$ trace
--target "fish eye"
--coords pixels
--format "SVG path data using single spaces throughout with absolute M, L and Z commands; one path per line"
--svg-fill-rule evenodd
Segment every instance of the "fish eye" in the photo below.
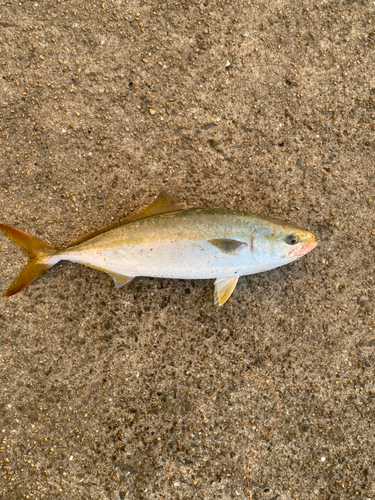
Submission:
M 294 234 L 289 234 L 285 239 L 286 243 L 289 245 L 296 245 L 298 242 L 298 237 Z

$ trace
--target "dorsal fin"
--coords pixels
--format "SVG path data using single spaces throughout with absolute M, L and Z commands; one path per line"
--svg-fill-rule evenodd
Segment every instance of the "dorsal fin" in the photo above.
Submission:
M 127 218 L 94 232 L 79 239 L 68 245 L 68 248 L 75 246 L 94 237 L 107 231 L 133 221 L 165 213 L 180 211 L 186 209 L 181 205 L 170 195 L 162 190 L 155 200 L 147 207 L 140 212 Z
M 157 197 L 150 205 L 140 212 L 126 219 L 124 222 L 130 222 L 152 216 L 159 215 L 165 213 L 180 211 L 186 209 L 181 205 L 170 195 L 166 192 L 162 191 Z

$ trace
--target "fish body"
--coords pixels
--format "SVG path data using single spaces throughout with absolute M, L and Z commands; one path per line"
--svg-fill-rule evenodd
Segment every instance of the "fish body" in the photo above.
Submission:
M 30 262 L 49 268 L 61 260 L 66 260 L 82 264 L 104 271 L 111 275 L 117 288 L 139 276 L 187 279 L 215 279 L 215 302 L 221 305 L 228 299 L 235 287 L 240 276 L 258 273 L 278 267 L 300 258 L 316 246 L 316 240 L 314 235 L 296 226 L 280 220 L 250 213 L 230 210 L 194 208 L 185 210 L 170 196 L 163 192 L 152 204 L 139 214 L 88 236 L 64 249 L 55 249 L 49 245 L 44 249 L 40 249 L 30 255 Z M 13 295 L 30 283 L 20 283 L 17 278 L 5 295 Z M 20 244 L 11 234 L 13 228 L 0 224 L 0 228 L 15 241 Z M 44 243 L 37 239 L 39 246 Z
M 107 271 L 134 277 L 143 276 L 164 278 L 195 279 L 221 278 L 236 275 L 248 275 L 277 267 L 288 262 L 287 254 L 280 256 L 272 250 L 273 244 L 277 239 L 281 221 L 247 213 L 228 210 L 202 209 L 187 209 L 146 218 L 130 222 L 94 237 L 80 244 L 62 251 L 60 255 L 66 260 L 84 264 Z M 227 242 L 227 248 L 223 252 L 225 244 L 220 249 L 220 244 L 214 245 L 217 240 Z M 228 247 L 230 241 L 239 242 L 238 246 Z M 283 222 L 283 228 L 287 227 Z

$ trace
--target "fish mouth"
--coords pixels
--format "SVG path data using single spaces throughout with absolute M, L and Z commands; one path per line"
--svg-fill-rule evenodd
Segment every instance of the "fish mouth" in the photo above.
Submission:
M 317 242 L 315 238 L 316 237 L 310 241 L 302 244 L 304 255 L 311 251 L 312 250 L 317 246 Z

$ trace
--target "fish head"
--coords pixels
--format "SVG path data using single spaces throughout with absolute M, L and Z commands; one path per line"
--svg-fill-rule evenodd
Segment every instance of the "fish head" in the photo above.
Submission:
M 263 227 L 259 234 L 254 236 L 252 241 L 250 241 L 250 246 L 255 260 L 263 270 L 272 269 L 283 265 L 289 263 L 302 257 L 315 248 L 317 244 L 315 236 L 311 233 L 297 226 L 279 221 L 273 221 L 272 224 Z
M 282 251 L 281 258 L 287 262 L 291 262 L 300 258 L 307 254 L 317 246 L 317 242 L 315 236 L 311 233 L 304 230 L 299 229 L 295 229 L 295 230 L 285 235 L 280 245 L 283 249 Z

